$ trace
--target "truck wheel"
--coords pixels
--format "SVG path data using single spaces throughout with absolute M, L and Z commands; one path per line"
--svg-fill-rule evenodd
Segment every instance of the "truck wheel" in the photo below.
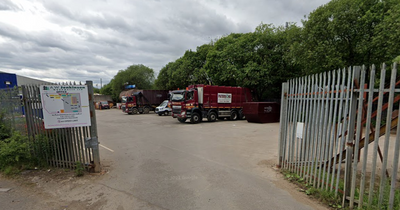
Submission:
M 216 121 L 217 117 L 216 113 L 214 112 L 210 112 L 207 118 L 209 122 L 213 122 Z
M 138 113 L 138 109 L 137 108 L 133 108 L 132 110 L 132 114 L 137 114 Z
M 238 113 L 236 111 L 232 111 L 231 113 L 230 120 L 234 121 L 238 119 Z
M 162 113 L 158 113 L 159 116 L 162 116 Z
M 242 110 L 239 111 L 239 116 L 238 116 L 240 120 L 245 120 L 245 115 L 244 115 Z
M 193 113 L 191 117 L 190 123 L 191 122 L 193 124 L 199 123 L 200 121 L 200 115 L 197 113 Z
M 148 114 L 150 112 L 150 108 L 149 107 L 145 107 L 144 110 L 144 114 Z
M 166 110 L 164 113 L 165 116 L 168 116 L 169 114 L 168 110 L 167 112 Z
M 182 123 L 185 123 L 186 122 L 186 118 L 178 118 L 178 121 Z

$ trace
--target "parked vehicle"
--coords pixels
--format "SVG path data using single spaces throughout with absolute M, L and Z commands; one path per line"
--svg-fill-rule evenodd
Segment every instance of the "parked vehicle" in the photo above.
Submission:
M 140 90 L 132 89 L 121 92 L 120 96 L 122 101 L 122 103 L 121 108 L 123 112 L 130 114 L 144 113 L 146 114 L 150 112 L 151 111 L 155 111 L 155 108 L 161 103 L 165 100 L 168 99 L 169 91 L 165 90 Z
M 109 105 L 108 101 L 100 101 L 99 104 L 99 109 L 110 109 L 110 105 Z
M 169 113 L 173 110 L 170 107 L 169 102 L 168 100 L 164 100 L 157 108 L 156 106 L 155 112 L 160 116 L 165 115 L 169 115 Z
M 189 118 L 191 123 L 199 123 L 205 118 L 212 122 L 217 120 L 219 118 L 226 117 L 232 119 L 230 120 L 244 119 L 243 110 L 243 103 L 252 101 L 252 94 L 250 89 L 241 87 L 218 86 L 204 85 L 201 84 L 197 85 L 192 85 L 186 88 L 186 90 L 178 90 L 172 91 L 171 102 L 173 111 L 172 116 L 181 122 L 185 122 Z

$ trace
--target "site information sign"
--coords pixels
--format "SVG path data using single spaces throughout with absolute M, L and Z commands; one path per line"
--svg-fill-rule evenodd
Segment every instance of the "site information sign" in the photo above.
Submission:
M 86 85 L 41 85 L 40 88 L 41 100 L 43 108 L 44 125 L 46 129 L 61 128 L 74 127 L 89 126 L 91 125 L 90 118 L 89 100 L 88 93 L 88 89 Z

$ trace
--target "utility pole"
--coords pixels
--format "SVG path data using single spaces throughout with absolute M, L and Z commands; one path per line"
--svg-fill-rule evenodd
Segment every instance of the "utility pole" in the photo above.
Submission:
M 102 78 L 100 78 L 100 89 L 102 89 Z

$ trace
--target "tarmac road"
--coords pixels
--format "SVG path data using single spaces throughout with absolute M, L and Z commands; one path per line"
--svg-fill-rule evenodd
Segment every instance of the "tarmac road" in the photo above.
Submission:
M 284 182 L 271 167 L 277 159 L 279 123 L 269 124 L 256 124 L 245 121 L 229 121 L 203 122 L 199 124 L 181 123 L 169 116 L 159 116 L 155 114 L 145 114 L 131 115 L 123 114 L 120 110 L 113 109 L 96 111 L 97 118 L 102 164 L 110 172 L 97 183 L 103 185 L 102 190 L 118 191 L 122 196 L 108 196 L 107 207 L 114 205 L 120 209 L 255 209 L 325 209 L 309 200 L 295 189 L 289 189 L 290 193 L 280 188 L 277 184 Z
M 82 177 L 76 177 L 73 171 L 62 169 L 42 169 L 34 171 L 25 171 L 18 179 L 6 179 L 0 175 L 0 209 L 21 209 L 44 210 L 48 209 L 99 210 L 133 210 L 157 210 L 161 209 L 178 210 L 201 209 L 209 210 L 218 209 L 238 209 L 249 210 L 283 209 L 287 210 L 326 209 L 298 190 L 296 186 L 283 179 L 282 175 L 272 167 L 277 162 L 279 123 L 267 124 L 256 124 L 245 121 L 230 121 L 204 122 L 199 124 L 181 123 L 169 116 L 160 116 L 152 114 L 127 115 L 116 109 L 96 111 L 100 148 L 100 155 L 103 172 L 99 174 L 87 174 Z M 1 192 L 5 189 L 11 189 L 6 192 Z

